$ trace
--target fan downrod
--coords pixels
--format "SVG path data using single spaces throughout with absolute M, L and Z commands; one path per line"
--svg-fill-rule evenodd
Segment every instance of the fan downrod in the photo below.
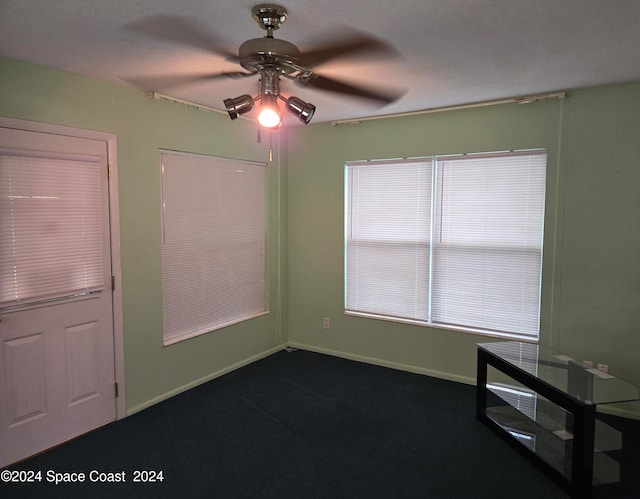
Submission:
M 264 31 L 270 32 L 278 30 L 287 19 L 287 9 L 281 6 L 273 4 L 259 4 L 252 8 L 252 17 Z

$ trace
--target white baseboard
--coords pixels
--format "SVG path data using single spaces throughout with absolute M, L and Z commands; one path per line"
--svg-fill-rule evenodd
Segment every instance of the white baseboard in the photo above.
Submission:
M 599 405 L 596 410 L 600 413 L 626 418 L 637 420 L 640 420 L 640 408 L 636 410 L 623 407 L 618 407 L 615 405 L 607 406 L 609 405 Z
M 128 409 L 127 416 L 134 414 L 172 397 L 212 380 L 245 366 L 269 356 L 285 348 L 288 345 L 284 344 L 275 347 L 233 364 L 215 372 L 174 389 L 159 396 L 144 402 Z
M 294 348 L 370 364 L 433 377 L 470 385 L 476 385 L 476 379 L 449 373 L 406 364 L 399 363 L 377 358 L 359 355 L 346 352 L 323 348 L 296 342 L 290 342 L 272 348 L 224 368 L 199 379 L 184 385 L 129 409 L 126 416 L 131 415 L 197 386 L 222 376 L 228 373 L 274 354 L 286 348 Z M 603 405 L 598 407 L 598 412 L 621 417 L 640 420 L 640 412 L 624 407 Z
M 347 359 L 385 367 L 429 376 L 471 385 L 477 384 L 475 378 L 471 378 L 435 370 L 420 367 L 411 365 L 393 362 L 387 360 L 353 354 L 346 352 L 339 351 L 293 342 L 289 342 L 289 347 L 297 348 Z
M 391 362 L 386 360 L 358 355 L 345 352 L 322 348 L 310 345 L 294 342 L 289 342 L 288 347 L 297 348 L 323 354 L 376 365 L 429 376 L 470 385 L 476 385 L 476 379 L 430 369 L 399 363 Z M 640 420 L 640 412 L 631 408 L 622 407 L 614 405 L 599 405 L 597 411 L 602 413 L 626 418 Z

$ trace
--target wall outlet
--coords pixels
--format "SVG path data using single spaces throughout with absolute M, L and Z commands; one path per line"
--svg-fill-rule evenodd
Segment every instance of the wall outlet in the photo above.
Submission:
M 324 317 L 323 320 L 323 328 L 325 329 L 329 329 L 330 327 L 330 318 L 326 317 Z
M 599 363 L 597 364 L 597 368 L 600 372 L 601 371 L 605 373 L 608 373 L 608 365 Z

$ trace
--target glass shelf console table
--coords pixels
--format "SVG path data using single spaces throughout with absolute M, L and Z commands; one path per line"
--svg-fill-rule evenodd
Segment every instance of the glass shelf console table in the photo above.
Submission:
M 621 448 L 621 434 L 596 418 L 596 406 L 640 399 L 640 391 L 637 387 L 619 378 L 603 372 L 569 356 L 542 346 L 525 342 L 509 341 L 477 344 L 477 368 L 476 413 L 478 419 L 487 425 L 553 479 L 573 497 L 589 498 L 594 484 L 619 481 L 619 465 L 607 452 Z

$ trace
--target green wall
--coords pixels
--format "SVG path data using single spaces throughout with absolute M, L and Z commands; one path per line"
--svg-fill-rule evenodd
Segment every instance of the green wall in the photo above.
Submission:
M 568 92 L 565 100 L 550 100 L 527 104 L 512 104 L 361 122 L 350 125 L 317 124 L 293 129 L 289 135 L 289 343 L 300 347 L 471 383 L 475 382 L 475 343 L 495 340 L 484 336 L 344 315 L 343 299 L 344 189 L 344 162 L 351 160 L 405 157 L 543 147 L 548 149 L 548 179 L 547 183 L 540 343 L 565 350 L 583 359 L 609 364 L 611 372 L 640 386 L 640 266 L 637 262 L 640 244 L 640 84 L 629 84 Z M 331 329 L 322 328 L 322 317 L 331 317 Z M 640 415 L 637 404 L 623 408 Z
M 640 386 L 640 100 L 640 84 L 628 84 L 571 93 L 565 121 L 566 163 L 564 174 L 564 225 L 561 251 L 562 257 L 557 289 L 558 305 L 556 317 L 557 343 L 560 348 L 573 351 L 585 358 L 608 364 L 611 372 Z M 640 404 L 634 405 L 640 414 Z
M 223 114 L 200 111 L 184 105 L 151 99 L 128 87 L 93 80 L 0 57 L 0 116 L 43 122 L 117 134 L 123 309 L 123 324 L 127 412 L 131 413 L 235 367 L 266 354 L 286 341 L 283 325 L 286 317 L 278 307 L 286 297 L 279 295 L 279 269 L 285 269 L 278 254 L 279 204 L 286 207 L 284 187 L 287 183 L 279 183 L 284 166 L 277 146 L 273 161 L 267 165 L 268 201 L 268 290 L 270 314 L 166 347 L 162 343 L 159 147 L 169 149 L 265 162 L 269 162 L 268 139 L 257 145 L 255 127 L 246 120 L 231 121 Z
M 118 138 L 118 157 L 126 391 L 128 412 L 133 412 L 205 380 L 271 352 L 286 343 L 314 350 L 471 383 L 475 380 L 475 343 L 493 339 L 471 334 L 343 315 L 343 227 L 344 163 L 352 160 L 546 147 L 549 153 L 540 341 L 586 359 L 609 364 L 611 372 L 640 385 L 640 236 L 640 83 L 571 91 L 565 100 L 552 100 L 523 105 L 511 104 L 406 117 L 391 118 L 333 127 L 329 124 L 297 126 L 275 137 L 274 161 L 268 165 L 268 282 L 270 314 L 168 347 L 162 347 L 161 276 L 158 147 L 268 162 L 268 139 L 257 145 L 254 125 L 244 120 L 231 121 L 223 114 L 202 112 L 183 105 L 149 99 L 132 89 L 0 57 L 0 116 L 11 117 L 115 133 Z M 640 406 L 628 403 L 622 410 L 640 417 Z M 322 317 L 331 317 L 331 329 L 322 329 Z

